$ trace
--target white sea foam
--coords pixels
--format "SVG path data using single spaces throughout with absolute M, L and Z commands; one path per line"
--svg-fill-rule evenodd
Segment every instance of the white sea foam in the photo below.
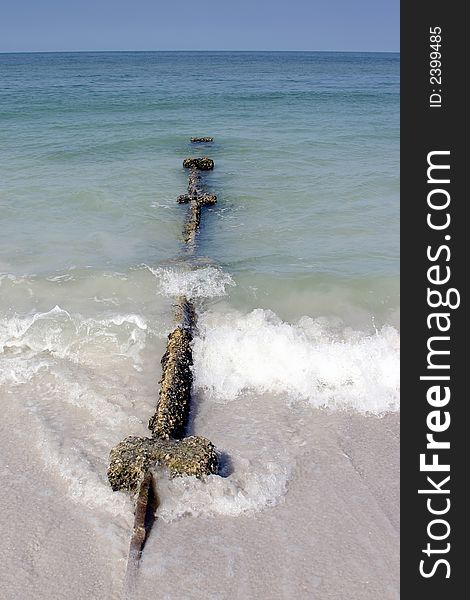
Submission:
M 94 364 L 99 357 L 101 363 L 116 355 L 129 357 L 133 361 L 135 368 L 140 368 L 141 353 L 145 345 L 148 326 L 144 318 L 136 314 L 116 314 L 101 318 L 86 318 L 78 314 L 71 314 L 57 305 L 50 310 L 27 315 L 14 315 L 9 318 L 0 319 L 0 351 L 11 353 L 23 350 L 32 353 L 49 353 L 54 356 L 86 364 Z
M 159 512 L 159 517 L 166 521 L 171 521 L 186 515 L 196 516 L 203 515 L 218 515 L 236 516 L 249 512 L 256 512 L 275 505 L 285 496 L 290 475 L 290 467 L 285 464 L 267 461 L 263 464 L 252 465 L 248 460 L 245 465 L 239 465 L 234 474 L 226 478 L 214 475 L 209 476 L 203 481 L 193 477 L 188 477 L 171 479 L 163 478 L 158 478 Z
M 56 306 L 48 311 L 0 319 L 0 380 L 6 393 L 5 398 L 21 425 L 23 410 L 29 413 L 29 435 L 43 464 L 64 482 L 67 496 L 72 500 L 93 509 L 106 510 L 115 515 L 125 515 L 128 511 L 128 501 L 125 495 L 113 494 L 106 480 L 106 464 L 109 451 L 119 437 L 140 431 L 142 424 L 133 414 L 133 402 L 146 402 L 148 392 L 134 371 L 139 368 L 141 350 L 145 347 L 148 326 L 144 318 L 137 314 L 113 314 L 99 318 L 85 318 Z
M 215 267 L 206 267 L 189 271 L 161 267 L 155 268 L 145 265 L 153 274 L 156 278 L 158 283 L 158 293 L 167 296 L 176 296 L 183 295 L 189 298 L 205 298 L 220 297 L 226 295 L 226 286 L 236 286 L 230 275 Z
M 83 448 L 72 447 L 63 440 L 61 436 L 43 424 L 43 433 L 38 443 L 38 449 L 43 461 L 50 470 L 61 478 L 67 484 L 67 495 L 73 502 L 87 506 L 88 508 L 104 510 L 114 515 L 126 515 L 128 506 L 128 499 L 122 494 L 114 494 L 104 479 L 97 471 L 94 462 L 95 458 Z
M 25 282 L 26 281 L 26 277 L 17 276 L 13 274 L 9 273 L 0 273 L 0 286 L 1 286 L 4 280 L 10 282 L 14 284 L 21 284 Z
M 211 398 L 220 402 L 227 402 L 246 392 L 263 393 L 268 392 L 286 395 L 291 401 L 304 400 L 317 407 L 327 407 L 337 409 L 354 409 L 360 412 L 378 414 L 399 409 L 399 333 L 388 325 L 371 335 L 347 329 L 342 330 L 323 319 L 304 317 L 296 324 L 283 323 L 272 311 L 257 309 L 246 315 L 236 313 L 223 315 L 207 314 L 201 317 L 198 324 L 200 334 L 194 341 L 195 387 L 206 391 Z

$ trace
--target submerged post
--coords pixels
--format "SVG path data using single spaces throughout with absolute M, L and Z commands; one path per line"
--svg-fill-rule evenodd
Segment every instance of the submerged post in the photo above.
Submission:
M 185 296 L 177 298 L 175 310 L 176 327 L 168 337 L 166 351 L 161 360 L 162 368 L 159 397 L 155 412 L 149 420 L 150 437 L 141 438 L 132 436 L 126 438 L 111 450 L 108 477 L 112 490 L 126 490 L 134 494 L 136 502 L 134 528 L 130 546 L 126 578 L 127 590 L 132 589 L 143 547 L 147 539 L 155 509 L 152 474 L 150 469 L 157 464 L 165 466 L 172 476 L 194 475 L 198 477 L 218 473 L 218 457 L 214 445 L 206 438 L 199 436 L 184 437 L 189 412 L 192 386 L 192 341 L 196 318 L 194 306 Z M 184 159 L 183 167 L 189 169 L 187 194 L 178 197 L 177 201 L 182 204 L 188 203 L 190 210 L 183 231 L 183 238 L 189 252 L 194 253 L 194 243 L 200 224 L 202 207 L 216 204 L 217 196 L 203 192 L 201 172 L 214 169 L 214 161 L 206 156 Z M 212 142 L 214 138 L 191 138 L 191 142 Z
M 190 139 L 191 143 L 209 143 L 213 142 L 213 137 L 193 137 Z

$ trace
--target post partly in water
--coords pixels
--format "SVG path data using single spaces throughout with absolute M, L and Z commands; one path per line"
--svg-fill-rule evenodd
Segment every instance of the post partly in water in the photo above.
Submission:
M 141 554 L 150 529 L 156 500 L 151 469 L 157 463 L 164 465 L 173 476 L 194 475 L 198 477 L 218 473 L 218 457 L 214 445 L 204 437 L 198 436 L 183 437 L 189 413 L 192 384 L 192 341 L 196 318 L 194 306 L 186 297 L 178 297 L 175 312 L 176 327 L 169 335 L 165 354 L 162 358 L 162 376 L 158 401 L 155 413 L 150 419 L 149 428 L 152 434 L 151 438 L 128 437 L 111 450 L 108 477 L 112 490 L 127 490 L 133 493 L 136 501 L 134 527 L 130 546 L 126 578 L 126 588 L 129 593 L 133 588 Z M 184 241 L 190 254 L 194 252 L 194 244 L 199 227 L 203 207 L 216 204 L 217 196 L 203 192 L 202 172 L 214 169 L 214 161 L 207 157 L 186 158 L 182 165 L 189 170 L 187 194 L 181 196 L 176 200 L 182 204 L 188 202 L 190 210 L 183 231 Z M 191 142 L 212 142 L 214 138 L 191 138 Z
M 209 143 L 213 142 L 213 137 L 194 137 L 190 138 L 191 143 Z

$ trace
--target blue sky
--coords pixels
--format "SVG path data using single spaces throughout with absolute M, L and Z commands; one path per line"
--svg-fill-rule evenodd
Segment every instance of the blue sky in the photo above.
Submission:
M 151 50 L 316 50 L 399 51 L 399 0 L 249 0 L 2 0 L 0 20 L 0 51 Z

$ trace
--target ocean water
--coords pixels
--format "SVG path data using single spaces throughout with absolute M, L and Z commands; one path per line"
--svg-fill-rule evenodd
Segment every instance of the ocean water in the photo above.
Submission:
M 288 491 L 308 450 L 317 446 L 312 434 L 326 418 L 332 431 L 352 422 L 370 432 L 399 411 L 399 282 L 398 278 L 399 116 L 399 55 L 347 53 L 235 53 L 141 52 L 131 53 L 0 54 L 0 122 L 0 203 L 2 215 L 0 246 L 0 399 L 10 425 L 1 434 L 2 448 L 11 445 L 12 434 L 22 439 L 26 427 L 31 462 L 61 498 L 85 515 L 91 532 L 110 547 L 117 565 L 110 586 L 119 584 L 133 508 L 125 494 L 112 494 L 105 478 L 109 449 L 127 435 L 146 435 L 146 424 L 157 399 L 161 357 L 172 325 L 172 300 L 180 292 L 194 299 L 199 313 L 198 332 L 194 344 L 195 398 L 190 430 L 210 437 L 229 459 L 225 475 L 203 483 L 189 479 L 162 482 L 159 515 L 167 527 L 193 519 L 248 519 L 288 502 Z M 194 259 L 186 261 L 181 234 L 186 209 L 174 200 L 186 190 L 187 176 L 182 167 L 183 157 L 207 153 L 217 166 L 206 178 L 207 188 L 218 195 L 218 204 L 204 213 Z M 192 135 L 214 135 L 212 146 L 195 148 L 188 141 Z M 114 597 L 106 584 L 97 597 Z M 21 470 L 22 453 L 10 460 Z M 379 597 L 396 597 L 378 589 Z

